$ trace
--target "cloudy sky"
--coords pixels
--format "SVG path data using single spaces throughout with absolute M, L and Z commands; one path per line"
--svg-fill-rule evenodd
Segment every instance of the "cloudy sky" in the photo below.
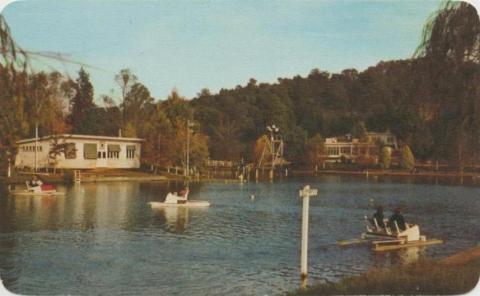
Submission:
M 94 85 L 96 98 L 103 94 L 118 96 L 119 92 L 113 77 L 121 68 L 130 68 L 149 89 L 156 99 L 165 99 L 174 86 L 186 98 L 192 98 L 203 88 L 208 88 L 213 92 L 246 84 L 251 77 L 261 82 L 274 82 L 280 77 L 306 76 L 313 67 L 336 73 L 346 68 L 365 69 L 383 60 L 402 59 L 411 57 L 420 39 L 422 29 L 428 17 L 438 9 L 440 1 L 427 0 L 409 1 L 316 0 L 312 1 L 203 1 L 199 0 L 177 1 L 113 1 L 109 0 L 95 1 L 84 0 L 80 1 L 29 0 L 9 4 L 2 12 L 18 44 L 22 47 L 31 51 L 61 53 L 74 60 L 95 66 L 87 69 Z M 63 65 L 47 60 L 41 60 L 34 64 L 40 69 L 55 68 L 76 78 L 79 65 Z

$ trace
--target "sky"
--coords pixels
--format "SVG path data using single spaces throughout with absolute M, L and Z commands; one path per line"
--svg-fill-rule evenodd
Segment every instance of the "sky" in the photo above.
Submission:
M 92 66 L 86 68 L 94 87 L 96 101 L 105 94 L 120 98 L 120 91 L 114 80 L 114 75 L 124 68 L 129 68 L 150 91 L 154 98 L 164 100 L 174 87 L 185 97 L 191 99 L 205 87 L 213 93 L 247 83 L 250 78 L 254 78 L 259 82 L 275 83 L 278 77 L 289 78 L 297 75 L 306 76 L 314 68 L 335 73 L 347 68 L 354 68 L 361 71 L 382 61 L 410 58 L 419 44 L 423 27 L 426 21 L 439 7 L 441 2 L 436 0 L 398 0 L 386 1 L 341 0 L 221 1 L 183 0 L 179 1 L 71 0 L 64 1 L 44 0 L 28 0 L 9 3 L 2 12 L 16 41 L 21 47 L 30 51 L 60 53 L 71 59 Z M 76 64 L 64 65 L 45 59 L 33 63 L 37 69 L 55 69 L 76 78 L 80 66 Z

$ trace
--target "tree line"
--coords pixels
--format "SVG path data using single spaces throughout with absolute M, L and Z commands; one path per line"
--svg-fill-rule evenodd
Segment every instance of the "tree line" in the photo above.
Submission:
M 255 142 L 267 133 L 266 126 L 273 124 L 279 127 L 285 143 L 285 159 L 299 163 L 307 161 L 323 138 L 350 133 L 354 135 L 365 129 L 373 131 L 390 131 L 411 148 L 415 157 L 420 159 L 446 161 L 462 167 L 478 160 L 477 152 L 480 142 L 480 22 L 474 7 L 462 2 L 446 2 L 445 6 L 430 19 L 425 26 L 422 39 L 412 58 L 404 60 L 383 61 L 361 72 L 354 69 L 346 69 L 336 74 L 314 68 L 306 77 L 281 78 L 275 83 L 259 83 L 253 78 L 244 86 L 239 85 L 232 89 L 221 89 L 216 95 L 204 88 L 191 100 L 184 99 L 176 89 L 164 100 L 155 100 L 136 75 L 125 68 L 112 78 L 117 84 L 121 94 L 119 98 L 103 95 L 99 103 L 94 101 L 94 89 L 86 68 L 80 68 L 76 79 L 56 72 L 34 72 L 29 65 L 28 54 L 15 43 L 4 20 L 0 15 L 0 44 L 2 59 L 0 63 L 0 148 L 2 152 L 0 160 L 4 166 L 7 154 L 15 155 L 15 142 L 22 138 L 33 137 L 36 124 L 40 127 L 41 135 L 68 133 L 117 136 L 121 130 L 122 136 L 146 139 L 143 149 L 143 161 L 164 166 L 185 164 L 187 121 L 194 122 L 191 137 L 191 162 L 199 167 L 207 157 L 221 160 L 252 161 L 255 157 Z

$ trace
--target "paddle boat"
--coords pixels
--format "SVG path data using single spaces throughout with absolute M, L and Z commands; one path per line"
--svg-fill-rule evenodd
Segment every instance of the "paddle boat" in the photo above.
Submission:
M 149 204 L 152 208 L 175 207 L 209 207 L 210 203 L 207 201 L 192 200 L 188 200 L 189 189 L 187 189 L 177 194 L 176 192 L 172 193 L 168 193 L 166 197 L 164 202 L 149 202 Z
M 9 191 L 12 193 L 16 195 L 40 196 L 54 196 L 63 195 L 67 194 L 65 192 L 57 191 L 54 186 L 55 185 L 49 184 L 44 184 L 37 186 L 30 186 L 29 182 L 27 180 L 26 185 L 26 190 L 15 190 Z
M 416 247 L 443 243 L 443 241 L 438 239 L 427 239 L 426 235 L 421 235 L 419 225 L 407 223 L 405 223 L 405 229 L 401 230 L 395 221 L 393 227 L 388 226 L 388 219 L 384 220 L 385 227 L 380 227 L 375 219 L 368 218 L 368 216 L 365 216 L 366 228 L 366 232 L 362 233 L 360 239 L 347 240 L 337 241 L 337 245 L 341 246 L 345 246 L 357 244 L 370 243 L 373 251 L 378 251 L 376 252 L 396 250 L 411 247 Z

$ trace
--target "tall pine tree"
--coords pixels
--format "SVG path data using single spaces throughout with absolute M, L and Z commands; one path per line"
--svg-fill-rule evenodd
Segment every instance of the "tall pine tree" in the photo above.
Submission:
M 88 127 L 89 123 L 85 122 L 86 118 L 86 114 L 88 110 L 95 106 L 93 99 L 93 87 L 90 81 L 88 73 L 82 68 L 78 71 L 79 76 L 76 80 L 75 85 L 75 95 L 70 101 L 71 115 L 70 113 L 69 119 L 70 125 L 71 123 L 73 133 L 88 133 Z

